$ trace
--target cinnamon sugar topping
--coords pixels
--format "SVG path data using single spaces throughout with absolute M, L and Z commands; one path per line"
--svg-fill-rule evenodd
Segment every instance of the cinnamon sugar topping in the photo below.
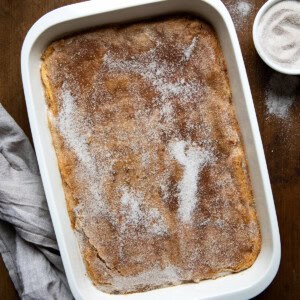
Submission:
M 42 65 L 42 76 L 47 92 L 53 96 L 48 99 L 49 109 L 49 122 L 61 172 L 69 211 L 75 230 L 79 233 L 82 252 L 90 277 L 99 288 L 109 293 L 128 293 L 191 281 L 197 282 L 205 278 L 213 278 L 229 272 L 235 272 L 251 266 L 259 251 L 260 239 L 246 161 L 233 108 L 224 59 L 214 31 L 208 24 L 191 17 L 175 17 L 129 25 L 108 27 L 81 34 L 53 43 Z
M 213 154 L 211 151 L 203 150 L 192 145 L 190 145 L 185 141 L 178 141 L 170 143 L 170 150 L 173 156 L 184 169 L 183 175 L 181 180 L 178 185 L 179 195 L 180 204 L 179 205 L 178 213 L 183 223 L 187 223 L 192 221 L 192 214 L 200 195 L 197 190 L 198 177 L 200 176 L 201 171 L 206 164 L 213 160 Z

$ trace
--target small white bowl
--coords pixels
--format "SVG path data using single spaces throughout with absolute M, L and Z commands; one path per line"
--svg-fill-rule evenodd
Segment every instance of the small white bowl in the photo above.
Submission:
M 300 75 L 300 69 L 294 69 L 283 67 L 272 60 L 270 59 L 262 48 L 259 40 L 258 33 L 258 27 L 261 19 L 264 15 L 271 7 L 277 3 L 286 0 L 268 0 L 260 9 L 255 18 L 253 26 L 253 38 L 255 47 L 259 55 L 264 62 L 270 67 L 278 72 L 290 75 Z

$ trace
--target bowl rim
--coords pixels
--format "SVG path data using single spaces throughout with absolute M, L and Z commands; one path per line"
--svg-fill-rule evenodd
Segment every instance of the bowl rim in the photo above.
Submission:
M 268 0 L 259 10 L 256 16 L 253 24 L 253 28 L 252 32 L 254 44 L 255 47 L 257 52 L 263 61 L 270 67 L 276 71 L 277 71 L 284 74 L 291 75 L 300 75 L 300 68 L 294 69 L 283 67 L 276 63 L 267 56 L 265 52 L 262 48 L 258 37 L 258 27 L 261 19 L 270 8 L 276 4 L 280 2 L 287 1 L 285 0 Z

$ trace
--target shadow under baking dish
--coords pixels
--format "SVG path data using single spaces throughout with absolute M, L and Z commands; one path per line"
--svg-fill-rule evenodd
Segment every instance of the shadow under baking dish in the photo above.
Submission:
M 232 21 L 225 7 L 220 0 L 191 0 L 187 1 L 175 0 L 146 1 L 142 0 L 117 0 L 113 1 L 89 1 L 64 7 L 50 12 L 35 23 L 28 33 L 23 45 L 21 58 L 23 83 L 28 113 L 38 161 L 48 203 L 69 284 L 76 299 L 150 299 L 244 299 L 254 297 L 269 285 L 277 271 L 280 259 L 280 242 L 277 222 L 273 199 L 261 140 L 251 94 L 237 37 Z M 199 283 L 187 284 L 127 295 L 109 295 L 98 290 L 91 282 L 87 276 L 75 235 L 71 227 L 65 201 L 64 193 L 55 153 L 47 121 L 46 106 L 43 88 L 40 76 L 40 58 L 43 51 L 50 42 L 68 34 L 101 25 L 121 22 L 136 21 L 156 16 L 178 13 L 180 12 L 189 13 L 200 17 L 212 24 L 216 31 L 226 60 L 236 114 L 243 139 L 256 203 L 256 207 L 262 235 L 262 246 L 261 251 L 253 266 L 244 271 L 214 280 L 206 280 Z

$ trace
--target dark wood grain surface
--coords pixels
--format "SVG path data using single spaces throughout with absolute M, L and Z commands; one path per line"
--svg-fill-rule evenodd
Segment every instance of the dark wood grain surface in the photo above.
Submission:
M 279 224 L 282 244 L 282 257 L 279 272 L 270 286 L 260 295 L 255 299 L 300 299 L 300 294 L 300 195 L 300 86 L 293 91 L 292 81 L 296 81 L 300 79 L 277 74 L 264 64 L 255 51 L 252 38 L 252 26 L 255 15 L 265 0 L 223 0 L 232 15 L 237 30 L 248 75 L 265 151 L 275 202 Z M 48 11 L 64 5 L 79 2 L 75 0 L 0 0 L 0 101 L 24 131 L 31 140 L 31 136 L 22 87 L 20 69 L 20 51 L 26 33 L 35 21 Z M 0 299 L 18 299 L 17 294 L 0 257 Z M 273 98 L 283 97 L 289 104 L 284 116 L 272 115 L 272 108 L 266 104 Z

